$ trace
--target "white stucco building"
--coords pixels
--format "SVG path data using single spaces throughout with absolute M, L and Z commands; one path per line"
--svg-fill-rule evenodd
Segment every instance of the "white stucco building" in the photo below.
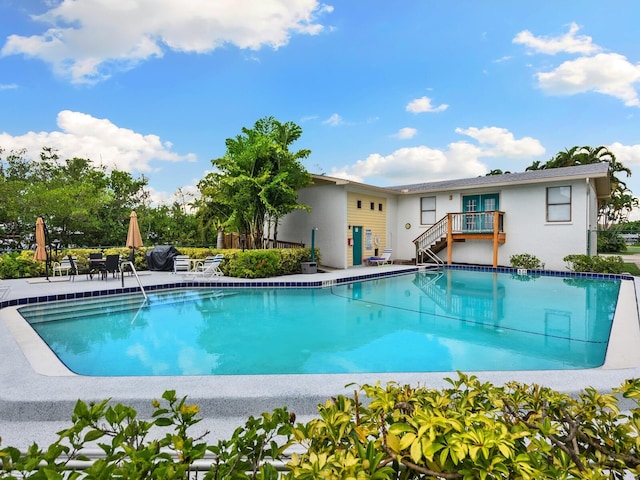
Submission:
M 367 258 L 381 253 L 384 248 L 392 248 L 395 261 L 428 261 L 433 254 L 445 262 L 509 267 L 511 255 L 527 253 L 536 256 L 549 269 L 563 270 L 565 265 L 562 259 L 569 254 L 596 254 L 596 241 L 598 200 L 610 196 L 610 179 L 607 162 L 569 167 L 382 188 L 332 177 L 313 175 L 313 184 L 299 192 L 299 202 L 311 206 L 311 212 L 297 211 L 283 218 L 279 230 L 279 238 L 309 244 L 312 229 L 317 229 L 314 234 L 315 246 L 320 249 L 322 265 L 341 268 L 359 265 Z

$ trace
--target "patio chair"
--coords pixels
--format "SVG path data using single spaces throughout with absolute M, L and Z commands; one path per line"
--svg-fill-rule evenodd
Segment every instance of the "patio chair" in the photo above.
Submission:
M 177 273 L 178 271 L 182 271 L 189 272 L 191 265 L 191 261 L 188 255 L 176 255 L 173 260 L 174 260 L 174 264 L 173 273 Z
M 207 256 L 204 261 L 204 262 L 198 264 L 195 269 L 197 271 L 202 271 L 206 270 L 209 266 L 217 260 L 221 260 L 225 259 L 223 254 L 218 254 L 214 256 Z
M 384 249 L 381 257 L 371 257 L 367 259 L 367 262 L 372 265 L 376 265 L 379 266 L 389 264 L 393 264 L 393 260 L 391 258 L 392 253 L 392 249 Z
M 52 266 L 53 276 L 60 275 L 60 276 L 64 275 L 68 275 L 71 269 L 71 265 L 70 261 L 67 257 L 63 257 L 60 262 L 54 262 Z M 73 260 L 78 260 L 75 256 Z
M 99 275 L 104 279 L 105 271 L 105 260 L 101 252 L 95 253 L 89 253 L 88 259 L 89 259 L 90 274 L 90 278 L 93 278 L 93 274 Z
M 204 270 L 189 271 L 184 274 L 184 279 L 209 279 L 215 277 L 219 277 L 223 275 L 223 274 L 219 267 L 224 258 L 223 256 L 218 256 L 220 257 L 214 259 Z
M 111 273 L 114 278 L 119 274 L 120 262 L 120 257 L 117 253 L 112 255 L 107 255 L 105 261 L 103 276 L 104 279 L 107 279 L 109 273 Z
M 72 268 L 69 270 L 69 274 L 71 277 L 71 281 L 75 281 L 75 276 L 83 274 L 87 275 L 88 280 L 92 274 L 92 269 L 88 266 L 82 265 L 82 266 L 77 263 L 75 258 L 68 254 L 68 259 Z

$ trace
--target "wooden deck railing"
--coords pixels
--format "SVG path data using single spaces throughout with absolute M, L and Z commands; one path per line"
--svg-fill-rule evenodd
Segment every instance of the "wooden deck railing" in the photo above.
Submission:
M 498 211 L 488 211 L 486 212 L 471 212 L 449 213 L 425 231 L 412 242 L 416 245 L 416 254 L 419 255 L 436 245 L 448 247 L 448 263 L 450 263 L 451 251 L 453 240 L 480 239 L 492 239 L 494 243 L 494 258 L 493 262 L 495 267 L 497 260 L 497 243 L 504 243 L 504 212 Z

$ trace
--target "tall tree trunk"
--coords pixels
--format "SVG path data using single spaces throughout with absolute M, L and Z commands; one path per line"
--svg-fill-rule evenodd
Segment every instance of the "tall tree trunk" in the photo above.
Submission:
M 225 247 L 225 240 L 224 231 L 221 227 L 217 227 L 217 235 L 216 248 L 220 249 L 224 249 Z
M 279 220 L 277 216 L 274 216 L 274 226 L 273 245 L 275 249 L 277 245 L 278 230 L 278 226 Z

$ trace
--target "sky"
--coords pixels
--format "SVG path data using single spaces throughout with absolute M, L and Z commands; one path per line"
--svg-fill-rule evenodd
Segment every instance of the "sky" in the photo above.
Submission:
M 637 0 L 539 0 L 535 2 L 506 0 L 329 0 L 325 3 L 309 0 L 0 0 L 0 147 L 6 152 L 26 148 L 29 157 L 37 158 L 42 147 L 54 147 L 62 158 L 83 157 L 100 165 L 146 176 L 155 202 L 173 201 L 177 191 L 193 195 L 198 181 L 214 169 L 210 161 L 225 155 L 225 142 L 267 115 L 302 126 L 303 134 L 291 148 L 312 150 L 304 165 L 309 172 L 340 177 L 379 186 L 387 186 L 480 176 L 491 170 L 522 171 L 535 160 L 545 162 L 560 152 L 577 145 L 606 146 L 634 173 L 626 182 L 636 196 L 640 193 L 640 5 Z

